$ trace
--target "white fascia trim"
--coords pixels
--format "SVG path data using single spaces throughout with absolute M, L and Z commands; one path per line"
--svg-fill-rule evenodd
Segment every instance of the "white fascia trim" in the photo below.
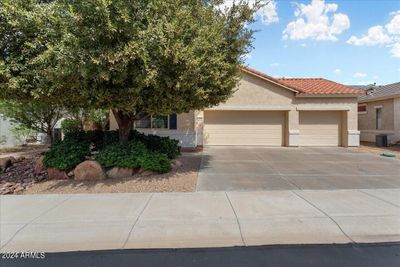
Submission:
M 285 86 L 284 85 L 267 78 L 256 74 L 243 68 L 241 69 L 242 71 L 254 76 L 270 82 L 281 87 L 289 90 L 296 93 L 298 93 L 300 92 L 289 87 Z
M 295 97 L 298 98 L 334 98 L 345 98 L 354 97 L 358 97 L 361 95 L 359 94 L 308 94 L 302 93 L 300 94 L 296 94 Z
M 395 134 L 395 131 L 391 130 L 360 130 L 361 133 L 367 133 L 376 134 L 380 133 Z
M 332 106 L 326 105 L 324 106 L 300 106 L 296 108 L 299 111 L 349 111 L 350 109 L 350 107 L 346 106 Z
M 375 109 L 383 108 L 383 105 L 376 105 L 378 106 L 374 106 L 374 110 Z
M 348 130 L 348 134 L 353 135 L 359 135 L 360 133 L 360 131 L 358 130 Z
M 205 109 L 206 111 L 209 110 L 217 110 L 236 111 L 252 111 L 250 110 L 259 111 L 289 111 L 294 109 L 293 106 L 218 106 L 214 107 Z

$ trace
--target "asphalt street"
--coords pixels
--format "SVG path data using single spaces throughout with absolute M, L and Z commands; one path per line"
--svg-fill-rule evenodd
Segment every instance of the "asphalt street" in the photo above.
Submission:
M 25 259 L 1 260 L 1 267 L 16 266 L 56 266 L 61 267 L 66 266 L 94 266 L 98 267 L 105 266 L 144 266 L 148 267 L 155 266 L 171 267 L 184 266 L 194 267 L 199 266 L 228 266 L 232 267 L 239 266 L 253 266 L 306 267 L 318 266 L 329 267 L 347 266 L 355 267 L 400 266 L 400 242 L 392 243 L 324 245 L 286 245 L 264 246 L 246 247 L 190 249 L 148 249 L 126 250 L 91 251 L 52 253 L 46 253 L 44 259 Z

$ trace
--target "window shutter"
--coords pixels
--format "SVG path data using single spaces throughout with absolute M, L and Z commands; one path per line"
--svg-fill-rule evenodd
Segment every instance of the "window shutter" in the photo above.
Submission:
M 171 114 L 169 117 L 169 129 L 177 129 L 177 114 Z

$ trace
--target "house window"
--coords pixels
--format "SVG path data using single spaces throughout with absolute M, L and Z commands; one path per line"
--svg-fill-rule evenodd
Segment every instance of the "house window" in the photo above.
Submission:
M 367 113 L 367 104 L 358 104 L 358 112 L 359 114 L 363 114 Z
M 141 128 L 154 129 L 152 128 L 159 129 L 168 129 L 169 127 L 169 116 L 159 115 L 146 115 L 140 119 L 135 121 L 135 128 Z
M 168 116 L 154 115 L 156 116 L 152 116 L 152 128 L 168 128 Z
M 135 128 L 151 128 L 151 116 L 149 115 L 145 115 L 145 116 L 140 119 L 141 120 L 136 120 L 135 123 Z
M 382 108 L 376 108 L 376 129 L 378 130 L 382 129 Z

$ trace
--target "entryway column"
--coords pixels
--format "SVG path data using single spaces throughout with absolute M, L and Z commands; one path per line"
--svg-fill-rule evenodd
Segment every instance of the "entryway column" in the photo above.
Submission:
M 194 122 L 196 137 L 196 145 L 198 146 L 202 146 L 203 144 L 203 137 L 204 119 L 204 111 L 200 111 L 198 110 L 194 112 Z
M 295 147 L 299 146 L 299 112 L 295 109 L 288 111 L 287 116 L 287 132 L 286 145 L 291 147 Z
M 360 144 L 360 132 L 358 129 L 358 118 L 357 114 L 350 114 L 356 112 L 357 112 L 357 108 L 356 110 L 351 110 L 345 111 L 343 112 L 342 125 L 342 129 L 343 133 L 342 138 L 342 146 L 347 147 L 358 147 Z

